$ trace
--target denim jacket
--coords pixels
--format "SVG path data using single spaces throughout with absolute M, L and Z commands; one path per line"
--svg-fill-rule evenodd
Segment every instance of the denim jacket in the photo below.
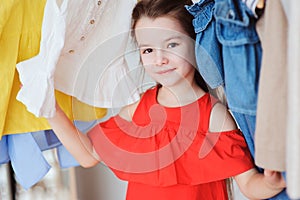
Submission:
M 186 6 L 187 10 L 194 16 L 193 23 L 196 35 L 196 39 L 195 50 L 196 56 L 197 66 L 202 76 L 207 83 L 211 88 L 215 88 L 219 86 L 224 84 L 223 76 L 224 77 L 223 69 L 221 45 L 217 39 L 215 27 L 215 20 L 213 16 L 213 12 L 215 4 L 213 0 L 200 0 L 200 1 L 191 6 Z
M 197 65 L 198 69 L 205 80 L 211 88 L 215 88 L 221 85 L 225 85 L 225 91 L 228 104 L 245 136 L 245 138 L 253 156 L 254 150 L 254 146 L 253 139 L 254 135 L 258 88 L 258 84 L 262 54 L 261 44 L 255 28 L 256 18 L 246 4 L 239 0 L 201 0 L 191 6 L 186 6 L 187 10 L 194 16 L 193 24 L 196 32 L 196 42 L 195 49 Z M 285 200 L 289 199 L 285 190 L 283 191 L 271 199 L 274 200 Z
M 186 6 L 187 10 L 194 16 L 193 24 L 196 32 L 196 46 L 195 50 L 196 56 L 197 66 L 204 79 L 212 89 L 224 84 L 229 108 L 233 111 L 254 116 L 256 112 L 259 74 L 262 54 L 262 50 L 259 38 L 256 32 L 255 23 L 256 19 L 250 9 L 243 3 L 237 0 L 201 0 L 191 6 Z

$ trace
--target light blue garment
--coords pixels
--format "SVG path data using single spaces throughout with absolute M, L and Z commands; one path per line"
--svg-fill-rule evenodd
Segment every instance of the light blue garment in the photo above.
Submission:
M 33 132 L 31 133 L 33 137 L 38 145 L 41 151 L 44 151 L 50 149 L 55 148 L 61 144 L 59 140 L 52 130 L 44 130 L 46 131 L 41 131 Z
M 74 121 L 74 125 L 83 133 L 86 133 L 97 124 L 102 121 L 108 119 L 106 115 L 105 118 L 104 116 L 101 120 L 87 121 L 89 122 L 83 121 Z
M 59 161 L 60 167 L 63 168 L 78 166 L 79 164 L 60 142 L 52 130 L 46 130 L 44 131 L 32 132 L 26 133 L 9 135 L 3 136 L 0 142 L 0 164 L 4 164 L 10 161 L 17 181 L 23 188 L 28 189 L 32 186 L 38 182 L 47 174 L 51 167 L 45 158 L 42 152 L 43 151 L 55 148 L 57 148 L 57 154 Z M 84 133 L 95 125 L 96 121 L 90 122 L 80 122 L 76 123 L 76 127 Z
M 8 152 L 11 162 L 12 168 L 14 172 L 16 180 L 20 185 L 26 189 L 28 189 L 37 182 L 45 176 L 51 167 L 45 159 L 37 143 L 34 139 L 31 133 L 26 133 L 22 134 L 16 134 L 4 136 L 7 137 Z
M 9 160 L 7 145 L 7 137 L 3 136 L 0 141 L 0 165 L 9 162 L 10 158 Z
M 61 143 L 57 137 L 52 130 L 47 130 L 43 131 L 33 132 L 32 135 L 35 140 L 41 151 L 43 151 L 55 148 L 57 149 L 57 153 L 59 164 L 61 168 L 67 168 L 77 166 L 79 166 L 79 164 L 75 159 L 69 152 Z
M 67 151 L 63 145 L 61 145 L 57 147 L 58 154 L 58 158 L 60 165 L 61 168 L 67 168 L 72 167 L 80 165 L 79 164 L 71 154 Z M 95 126 L 98 122 L 99 121 L 95 120 L 93 121 L 88 122 L 80 121 L 74 121 L 74 125 L 83 133 L 87 133 L 91 128 Z

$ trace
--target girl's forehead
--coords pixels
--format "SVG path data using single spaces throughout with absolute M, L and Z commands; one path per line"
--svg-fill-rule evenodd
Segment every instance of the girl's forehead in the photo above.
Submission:
M 151 18 L 146 17 L 142 17 L 136 24 L 135 31 L 136 40 L 140 43 L 146 41 L 164 41 L 169 39 L 170 38 L 183 38 L 187 36 L 187 35 L 184 31 L 180 23 L 175 19 L 168 17 L 161 17 L 153 19 Z
M 135 29 L 151 28 L 162 29 L 164 28 L 173 30 L 177 31 L 181 31 L 183 29 L 179 21 L 171 17 L 165 16 L 162 17 L 153 18 L 147 17 L 142 17 L 137 21 Z

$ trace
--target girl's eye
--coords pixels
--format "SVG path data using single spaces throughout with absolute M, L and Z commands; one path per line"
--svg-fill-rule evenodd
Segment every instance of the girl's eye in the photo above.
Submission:
M 168 44 L 167 48 L 173 48 L 179 45 L 180 44 L 173 42 L 175 43 L 172 43 Z
M 143 50 L 142 51 L 143 54 L 148 54 L 154 51 L 152 50 L 154 49 L 148 48 Z

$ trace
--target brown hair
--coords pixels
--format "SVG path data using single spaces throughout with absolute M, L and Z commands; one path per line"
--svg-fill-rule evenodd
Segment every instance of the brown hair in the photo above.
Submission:
M 132 13 L 132 28 L 134 31 L 137 21 L 142 17 L 148 17 L 153 19 L 164 16 L 168 16 L 173 18 L 177 20 L 181 25 L 185 31 L 191 38 L 195 40 L 195 36 L 194 28 L 192 23 L 193 17 L 185 8 L 184 5 L 191 5 L 193 1 L 189 0 L 140 0 L 136 5 Z
M 190 37 L 194 40 L 196 39 L 196 35 L 194 29 L 193 22 L 193 16 L 186 10 L 185 5 L 191 5 L 194 3 L 190 0 L 140 0 L 136 5 L 132 13 L 132 33 L 134 36 L 134 31 L 137 23 L 142 17 L 146 17 L 154 19 L 166 16 L 171 17 L 179 22 L 181 26 L 188 35 Z M 197 69 L 196 68 L 194 77 L 198 85 L 206 92 L 208 92 L 207 86 L 205 82 Z

